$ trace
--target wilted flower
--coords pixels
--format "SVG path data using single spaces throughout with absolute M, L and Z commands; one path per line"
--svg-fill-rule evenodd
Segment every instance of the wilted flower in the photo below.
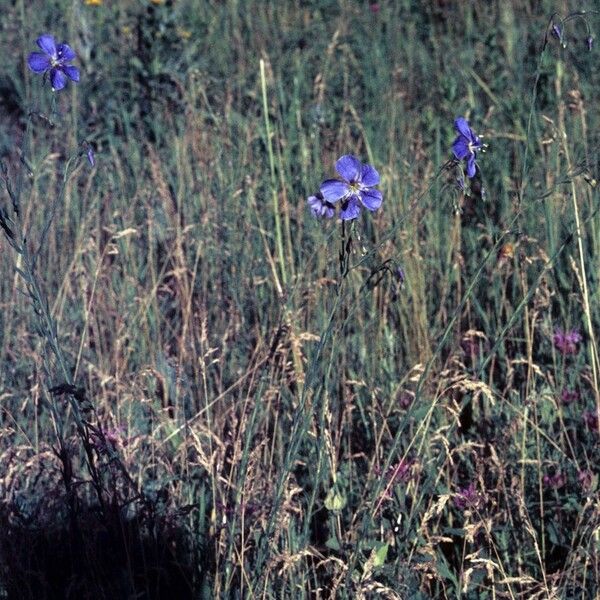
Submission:
M 321 218 L 323 217 L 328 218 L 332 218 L 334 215 L 335 209 L 333 204 L 325 200 L 321 192 L 317 192 L 316 194 L 308 198 L 308 203 L 310 207 L 312 214 L 316 217 Z
M 458 510 L 473 509 L 477 509 L 481 504 L 483 499 L 481 494 L 477 490 L 475 482 L 471 482 L 466 488 L 460 488 L 455 495 L 453 501 L 455 506 Z
M 36 43 L 44 52 L 34 52 L 29 55 L 28 60 L 29 67 L 34 73 L 43 74 L 49 73 L 50 82 L 53 91 L 62 90 L 65 86 L 68 79 L 78 83 L 80 77 L 79 70 L 68 63 L 76 58 L 75 52 L 66 43 L 56 44 L 54 37 L 48 34 L 44 34 L 38 38 Z
M 454 126 L 458 136 L 453 143 L 452 148 L 454 154 L 457 160 L 465 160 L 467 164 L 467 169 L 466 173 L 469 178 L 473 178 L 476 173 L 476 154 L 483 146 L 477 135 L 473 132 L 465 118 L 459 117 L 454 121 Z
M 342 180 L 332 179 L 327 180 L 322 183 L 320 189 L 324 199 L 331 204 L 342 200 L 340 217 L 344 220 L 351 220 L 357 218 L 361 211 L 360 204 L 371 211 L 377 210 L 382 204 L 383 196 L 381 192 L 374 188 L 379 184 L 380 178 L 378 173 L 374 167 L 368 164 L 362 165 L 358 159 L 351 155 L 346 155 L 339 158 L 336 164 L 336 169 Z
M 503 260 L 514 259 L 514 244 L 510 242 L 506 242 L 506 243 L 502 245 L 498 253 L 498 259 Z
M 581 334 L 575 329 L 566 332 L 559 328 L 555 332 L 553 336 L 553 342 L 555 346 L 563 355 L 576 354 L 578 351 L 578 345 L 582 338 Z

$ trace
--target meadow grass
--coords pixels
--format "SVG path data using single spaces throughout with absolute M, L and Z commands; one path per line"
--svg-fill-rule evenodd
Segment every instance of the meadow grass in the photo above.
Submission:
M 363 2 L 346 0 L 102 1 L 3 2 L 0 149 L 5 172 L 0 206 L 25 241 L 19 254 L 3 236 L 0 257 L 0 526 L 0 593 L 13 598 L 591 598 L 599 592 L 598 357 L 600 216 L 598 211 L 599 81 L 597 50 L 586 45 L 600 24 L 594 11 L 563 22 L 572 7 L 566 2 Z M 351 223 L 313 218 L 306 202 L 344 154 L 354 154 L 379 169 L 384 205 Z M 27 57 L 44 31 L 67 41 L 77 51 L 81 81 L 51 95 L 47 83 L 27 69 Z M 463 114 L 488 146 L 468 196 L 457 187 L 453 120 Z M 583 338 L 569 347 L 559 334 L 577 329 Z M 85 162 L 86 142 L 95 150 L 96 167 Z M 19 197 L 20 214 L 15 216 L 7 186 Z M 561 40 L 550 32 L 560 23 Z

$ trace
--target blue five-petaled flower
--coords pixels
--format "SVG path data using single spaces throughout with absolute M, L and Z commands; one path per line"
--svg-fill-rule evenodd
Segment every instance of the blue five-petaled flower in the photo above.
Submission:
M 28 60 L 29 67 L 34 73 L 43 74 L 49 73 L 51 86 L 54 91 L 63 89 L 69 79 L 75 82 L 79 81 L 80 76 L 78 68 L 67 64 L 76 58 L 76 54 L 67 43 L 56 44 L 54 37 L 48 34 L 44 34 L 38 38 L 36 42 L 43 52 L 34 52 L 29 55 Z
M 357 158 L 351 155 L 346 155 L 339 158 L 336 164 L 336 169 L 341 179 L 330 179 L 323 182 L 319 188 L 325 203 L 332 205 L 341 200 L 341 209 L 340 216 L 342 220 L 351 220 L 357 218 L 361 211 L 361 204 L 370 211 L 375 211 L 381 206 L 383 198 L 382 192 L 374 188 L 380 183 L 379 174 L 373 166 L 367 164 L 363 165 Z
M 469 178 L 473 178 L 476 173 L 476 160 L 477 152 L 482 148 L 482 144 L 479 138 L 471 129 L 465 118 L 460 117 L 455 120 L 454 125 L 457 132 L 458 136 L 453 143 L 452 148 L 454 154 L 457 160 L 466 160 L 467 165 L 467 169 L 466 173 Z

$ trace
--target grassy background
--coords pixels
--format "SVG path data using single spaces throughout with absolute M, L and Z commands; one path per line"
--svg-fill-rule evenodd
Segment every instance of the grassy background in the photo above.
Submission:
M 178 535 L 168 540 L 192 565 L 185 582 L 195 597 L 388 598 L 594 597 L 598 579 L 598 435 L 594 362 L 598 351 L 589 327 L 599 324 L 598 267 L 600 224 L 598 213 L 599 78 L 596 49 L 588 53 L 584 18 L 565 23 L 566 49 L 545 34 L 553 12 L 568 15 L 570 3 L 522 0 L 485 2 L 380 2 L 376 11 L 365 2 L 347 0 L 115 2 L 3 2 L 0 153 L 16 181 L 28 111 L 51 114 L 47 87 L 25 65 L 37 36 L 48 31 L 77 51 L 82 82 L 56 94 L 55 128 L 35 119 L 27 155 L 30 172 L 22 184 L 22 221 L 32 247 L 39 239 L 62 181 L 66 161 L 84 138 L 96 149 L 96 169 L 81 161 L 70 174 L 37 267 L 73 378 L 94 405 L 96 423 L 115 432 L 115 445 L 135 483 L 154 506 L 153 518 Z M 50 530 L 61 519 L 60 466 L 51 449 L 55 435 L 48 388 L 62 383 L 14 266 L 19 260 L 3 239 L 0 260 L 1 499 L 8 522 Z M 374 165 L 382 176 L 383 208 L 356 221 L 347 278 L 339 277 L 340 223 L 313 220 L 305 201 L 325 178 L 333 176 L 335 159 L 349 152 Z M 479 158 L 485 195 L 466 199 L 456 189 L 454 172 L 441 169 L 451 156 L 454 118 L 464 114 L 489 147 Z M 578 328 L 584 337 L 577 354 L 564 356 L 551 344 L 555 328 Z M 118 592 L 160 597 L 159 585 L 139 580 L 129 563 Z M 368 277 L 388 260 L 407 274 L 403 290 L 387 273 L 378 283 Z M 67 402 L 60 417 L 74 457 L 80 453 Z M 93 498 L 82 466 L 77 492 L 83 505 Z M 42 598 L 51 584 L 41 578 L 31 597 Z M 16 578 L 14 565 L 3 572 L 7 587 Z M 574 402 L 564 403 L 563 390 L 578 392 Z M 592 34 L 600 25 L 597 15 L 588 16 Z

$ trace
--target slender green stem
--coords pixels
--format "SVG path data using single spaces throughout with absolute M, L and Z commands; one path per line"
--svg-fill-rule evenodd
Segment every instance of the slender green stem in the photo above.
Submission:
M 266 142 L 269 160 L 271 189 L 275 227 L 275 231 L 278 259 L 281 271 L 281 275 L 283 284 L 287 285 L 287 279 L 281 222 L 279 207 L 274 155 L 272 141 L 272 135 L 268 110 L 267 87 L 264 62 L 261 58 L 260 63 L 260 73 L 265 129 Z

